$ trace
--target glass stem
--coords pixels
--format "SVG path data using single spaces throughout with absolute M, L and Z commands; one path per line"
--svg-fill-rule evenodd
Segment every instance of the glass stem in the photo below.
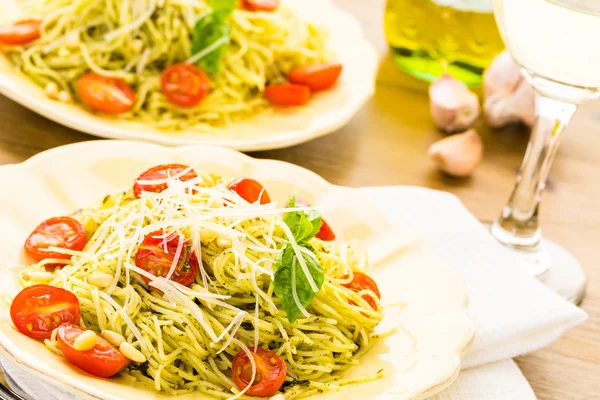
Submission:
M 576 110 L 578 105 L 543 96 L 538 93 L 536 100 L 536 121 L 532 132 L 523 163 L 518 174 L 516 184 L 510 197 L 500 216 L 491 229 L 493 236 L 506 246 L 525 252 L 536 252 L 540 250 L 541 233 L 538 219 L 541 195 L 545 187 L 547 177 L 564 131 Z

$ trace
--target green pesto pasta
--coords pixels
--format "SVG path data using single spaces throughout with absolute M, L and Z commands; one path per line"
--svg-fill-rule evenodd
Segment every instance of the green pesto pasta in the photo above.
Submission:
M 283 358 L 287 367 L 287 376 L 281 390 L 286 399 L 297 399 L 378 378 L 374 376 L 340 377 L 337 373 L 359 363 L 361 356 L 370 349 L 379 336 L 373 332 L 383 317 L 382 309 L 373 293 L 356 292 L 344 286 L 353 280 L 353 272 L 367 269 L 367 256 L 358 242 L 327 242 L 314 238 L 309 242 L 325 274 L 324 283 L 301 317 L 291 324 L 274 291 L 273 273 L 283 242 L 289 239 L 282 228 L 284 212 L 294 209 L 277 207 L 275 203 L 263 205 L 249 203 L 227 189 L 223 177 L 198 171 L 199 177 L 185 182 L 176 181 L 161 193 L 146 193 L 137 199 L 131 191 L 109 195 L 90 207 L 75 212 L 72 216 L 85 226 L 89 239 L 84 251 L 52 250 L 74 255 L 70 260 L 48 259 L 20 270 L 20 281 L 23 287 L 43 283 L 67 289 L 78 297 L 82 316 L 81 325 L 97 332 L 109 330 L 120 334 L 146 357 L 146 363 L 133 362 L 120 374 L 155 390 L 173 395 L 199 391 L 218 399 L 234 398 L 242 393 L 232 380 L 232 359 L 239 351 L 256 346 L 268 349 Z M 161 229 L 182 236 L 202 261 L 193 284 L 185 287 L 163 278 L 156 278 L 150 284 L 142 279 L 135 257 L 144 236 Z M 46 278 L 39 278 L 48 264 L 65 264 Z M 45 344 L 60 355 L 55 335 Z M 100 285 L 94 279 L 100 275 L 111 278 Z M 371 298 L 378 304 L 375 310 L 368 302 Z
M 92 71 L 104 76 L 123 78 L 137 94 L 132 109 L 115 117 L 148 123 L 162 130 L 210 132 L 216 127 L 251 117 L 270 109 L 263 95 L 266 83 L 280 82 L 293 67 L 326 60 L 325 35 L 322 30 L 298 17 L 292 10 L 282 7 L 273 12 L 251 12 L 236 8 L 230 18 L 231 40 L 220 63 L 218 72 L 210 76 L 211 91 L 205 99 L 194 107 L 180 107 L 168 101 L 161 89 L 160 74 L 170 65 L 191 60 L 197 61 L 198 54 L 191 54 L 195 22 L 211 9 L 203 0 L 35 0 L 26 2 L 28 15 L 42 19 L 41 38 L 27 45 L 6 47 L 7 55 L 20 70 L 42 87 L 57 87 L 67 98 L 80 103 L 75 84 L 83 74 Z

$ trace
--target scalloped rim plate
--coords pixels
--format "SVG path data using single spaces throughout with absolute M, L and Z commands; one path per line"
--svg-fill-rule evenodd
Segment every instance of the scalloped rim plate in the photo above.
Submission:
M 369 273 L 378 281 L 384 305 L 403 304 L 403 308 L 388 307 L 380 329 L 397 328 L 397 332 L 380 341 L 361 359 L 360 363 L 346 372 L 352 376 L 371 375 L 384 368 L 384 378 L 347 388 L 339 392 L 317 395 L 315 399 L 363 399 L 394 400 L 423 398 L 437 393 L 452 383 L 458 375 L 462 358 L 470 346 L 474 334 L 473 325 L 467 314 L 467 297 L 463 283 L 415 237 L 413 233 L 394 225 L 355 189 L 332 185 L 310 171 L 288 163 L 271 160 L 258 160 L 229 149 L 200 146 L 170 148 L 147 143 L 123 141 L 98 141 L 80 143 L 56 148 L 37 155 L 22 164 L 0 167 L 0 179 L 3 183 L 3 192 L 12 194 L 1 199 L 0 232 L 5 232 L 0 243 L 0 259 L 9 264 L 27 262 L 21 245 L 29 233 L 40 221 L 51 216 L 67 214 L 106 194 L 127 188 L 142 170 L 157 164 L 177 162 L 192 165 L 196 168 L 230 176 L 251 176 L 261 181 L 275 201 L 284 202 L 294 189 L 299 196 L 320 207 L 338 236 L 346 240 L 353 238 L 362 239 L 369 252 L 370 264 Z M 115 400 L 136 399 L 173 399 L 131 383 L 122 378 L 101 379 L 90 376 L 71 366 L 62 358 L 45 349 L 43 345 L 17 332 L 9 317 L 9 305 L 2 303 L 0 307 L 0 351 L 10 360 L 37 377 L 81 398 L 98 398 Z M 14 276 L 4 268 L 0 270 L 0 292 L 13 296 L 19 288 Z M 177 397 L 184 400 L 209 398 L 197 393 Z
M 22 74 L 0 53 L 0 93 L 35 112 L 60 124 L 93 135 L 105 138 L 139 140 L 166 145 L 202 144 L 226 147 L 242 151 L 267 150 L 295 145 L 335 131 L 347 123 L 373 94 L 378 65 L 378 55 L 373 45 L 366 39 L 359 23 L 348 13 L 339 9 L 329 0 L 284 0 L 285 4 L 293 8 L 306 19 L 325 27 L 329 32 L 328 46 L 335 54 L 336 59 L 345 66 L 339 82 L 333 89 L 315 94 L 307 106 L 291 108 L 278 108 L 247 120 L 237 122 L 228 127 L 219 128 L 213 133 L 177 132 L 159 130 L 147 124 L 96 115 L 75 104 L 66 104 L 48 99 L 43 90 Z M 15 0 L 0 0 L 0 22 L 18 19 L 19 12 Z

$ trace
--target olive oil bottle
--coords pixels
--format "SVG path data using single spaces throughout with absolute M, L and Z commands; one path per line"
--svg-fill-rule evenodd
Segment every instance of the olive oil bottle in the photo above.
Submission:
M 497 54 L 503 50 L 504 46 L 493 15 L 492 0 L 388 0 L 385 15 L 385 28 L 386 36 L 392 52 L 392 57 L 401 68 L 413 75 L 424 80 L 431 81 L 447 72 L 471 86 L 481 86 L 483 72 Z

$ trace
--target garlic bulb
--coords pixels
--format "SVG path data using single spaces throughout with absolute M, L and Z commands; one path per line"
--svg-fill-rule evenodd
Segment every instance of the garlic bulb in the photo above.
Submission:
M 486 98 L 498 93 L 505 93 L 503 94 L 514 92 L 523 77 L 518 66 L 516 65 L 508 51 L 504 51 L 497 56 L 496 56 L 484 74 L 484 94 Z
M 535 120 L 535 94 L 533 89 L 529 83 L 521 74 L 519 68 L 512 59 L 509 53 L 505 51 L 496 57 L 484 75 L 484 91 L 485 95 L 484 112 L 489 125 L 494 128 L 498 128 L 514 122 L 522 122 L 531 127 Z
M 511 123 L 522 122 L 531 128 L 535 120 L 535 94 L 531 85 L 523 78 L 514 92 L 505 95 L 498 93 L 487 98 L 484 105 L 484 112 L 489 125 L 494 128 L 499 128 Z
M 440 169 L 451 175 L 459 177 L 464 177 L 470 175 L 480 163 L 483 157 L 483 142 L 477 133 L 473 128 L 463 133 L 452 135 L 442 139 L 432 145 L 429 149 L 428 154 L 434 161 Z
M 450 133 L 463 131 L 471 127 L 476 121 L 480 113 L 479 99 L 475 93 L 471 92 L 463 82 L 459 81 L 447 74 L 445 74 L 431 85 L 429 89 L 430 103 L 430 108 L 431 114 L 436 125 L 440 130 Z

